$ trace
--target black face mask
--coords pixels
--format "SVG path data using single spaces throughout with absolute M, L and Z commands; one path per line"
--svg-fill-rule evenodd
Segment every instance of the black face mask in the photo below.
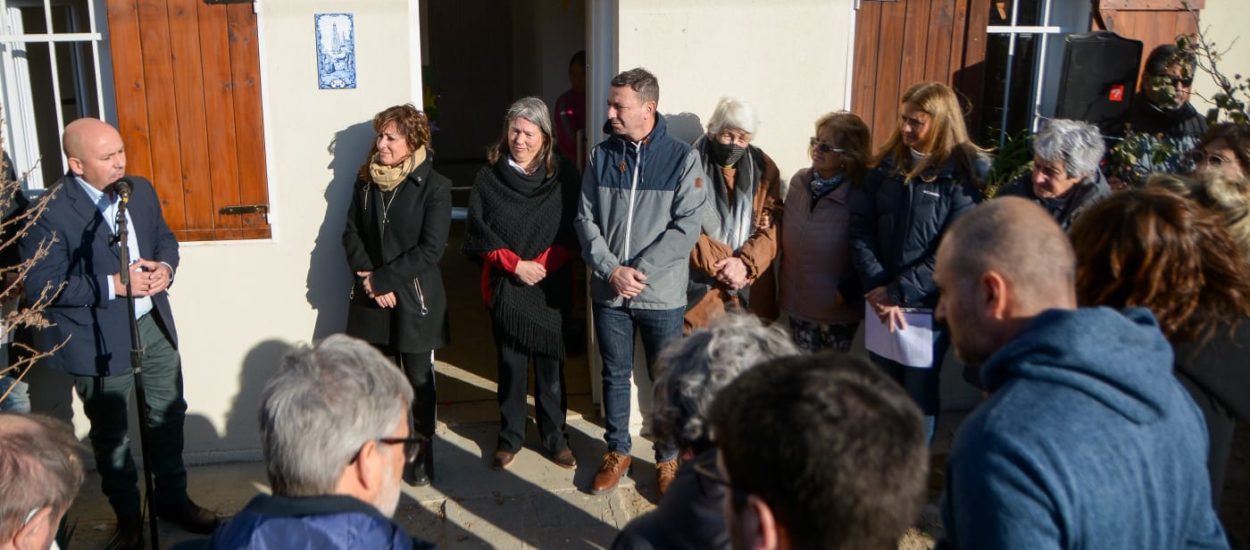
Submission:
M 710 152 L 713 160 L 718 164 L 722 166 L 734 166 L 742 157 L 746 151 L 746 147 L 734 143 L 726 144 L 720 143 L 718 140 L 712 139 Z

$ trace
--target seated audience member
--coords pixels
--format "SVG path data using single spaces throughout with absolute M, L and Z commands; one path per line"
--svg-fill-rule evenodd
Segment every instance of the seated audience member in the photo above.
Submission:
M 1224 532 L 1213 510 L 1205 468 L 1207 443 L 1202 415 L 1172 373 L 1172 350 L 1148 309 L 1077 308 L 1074 253 L 1066 235 L 1043 209 L 1025 200 L 1008 197 L 978 207 L 951 226 L 938 251 L 935 278 L 942 294 L 936 316 L 949 324 L 955 349 L 963 361 L 980 366 L 981 381 L 990 395 L 960 427 L 948 461 L 942 512 L 947 546 L 971 548 L 1090 548 L 1127 549 L 1224 548 Z M 1095 206 L 1077 225 L 1093 220 L 1102 209 Z
M 19 550 L 45 550 L 57 547 L 54 539 L 61 519 L 69 508 L 83 482 L 84 476 L 82 458 L 84 450 L 68 424 L 45 416 L 0 412 L 0 548 Z
M 368 343 L 343 335 L 334 335 L 315 346 L 291 352 L 276 375 L 264 387 L 260 409 L 261 442 L 273 495 L 257 495 L 229 522 L 217 529 L 209 543 L 215 549 L 256 548 L 433 548 L 430 544 L 414 539 L 390 519 L 398 505 L 404 467 L 416 459 L 422 438 L 412 432 L 410 408 L 414 393 L 404 374 Z
M 925 430 L 920 410 L 899 385 L 867 362 L 842 353 L 829 353 L 780 358 L 753 367 L 721 391 L 714 400 L 709 415 L 720 452 L 718 476 L 726 485 L 725 514 L 734 548 L 771 549 L 853 549 L 892 548 L 917 517 L 925 495 L 928 460 Z
M 1054 119 L 1035 136 L 1033 144 L 1033 166 L 1030 174 L 1023 176 L 1002 189 L 998 196 L 1019 196 L 1035 202 L 1047 210 L 1064 230 L 1068 230 L 1071 224 L 1085 209 L 1111 193 L 1111 189 L 1098 168 L 1105 151 L 1103 139 L 1097 127 L 1085 122 L 1061 119 Z
M 1195 151 L 1195 171 L 1200 174 L 1204 172 L 1216 172 L 1229 179 L 1243 181 L 1250 177 L 1250 125 L 1225 122 L 1213 125 L 1204 133 Z
M 1250 265 L 1216 214 L 1174 193 L 1149 187 L 1118 194 L 1090 211 L 1091 217 L 1078 223 L 1071 232 L 1077 259 L 1076 295 L 1081 304 L 1149 308 L 1158 320 L 1162 331 L 1174 348 L 1175 373 L 1204 414 L 1210 442 L 1208 461 L 1213 504 L 1218 508 L 1232 442 L 1235 420 L 1250 421 L 1250 372 L 1245 361 L 1250 344 Z
M 815 134 L 809 141 L 810 166 L 800 169 L 791 178 L 779 227 L 782 251 L 778 277 L 781 309 L 787 314 L 794 342 L 805 351 L 848 351 L 864 314 L 863 293 L 851 261 L 849 201 L 852 189 L 863 185 L 872 158 L 870 132 L 867 126 L 857 115 L 847 112 L 833 112 L 822 116 L 815 122 Z
M 764 327 L 758 319 L 750 315 L 731 314 L 719 318 L 668 348 L 658 361 L 659 374 L 654 386 L 656 409 L 652 419 L 654 435 L 677 442 L 682 463 L 673 482 L 655 510 L 632 521 L 621 531 L 613 545 L 614 549 L 642 549 L 657 548 L 692 549 L 731 548 L 721 508 L 724 487 L 697 475 L 696 469 L 712 472 L 716 471 L 716 448 L 707 417 L 708 408 L 718 392 L 741 374 L 760 362 L 800 352 L 781 329 Z

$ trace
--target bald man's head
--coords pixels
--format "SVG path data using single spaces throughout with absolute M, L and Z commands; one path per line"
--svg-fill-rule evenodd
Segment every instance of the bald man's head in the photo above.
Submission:
M 957 352 L 965 361 L 974 364 L 982 361 L 1004 344 L 1030 319 L 1046 309 L 1075 308 L 1075 257 L 1068 237 L 1045 210 L 1030 201 L 1008 196 L 982 204 L 957 220 L 946 233 L 939 248 L 934 278 L 942 294 L 938 315 L 948 321 Z
M 124 147 L 120 134 L 111 126 L 100 120 L 92 118 L 79 118 L 66 126 L 62 141 L 63 148 L 72 172 L 97 189 L 103 190 L 125 175 L 126 161 Z

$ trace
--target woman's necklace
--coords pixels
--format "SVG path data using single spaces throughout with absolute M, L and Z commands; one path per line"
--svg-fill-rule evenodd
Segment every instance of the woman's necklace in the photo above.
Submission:
M 382 222 L 384 226 L 389 223 L 389 212 L 391 205 L 394 201 L 398 193 L 398 187 L 390 192 L 391 194 L 389 199 L 382 197 L 381 203 L 382 217 Z M 385 196 L 385 193 L 381 194 Z

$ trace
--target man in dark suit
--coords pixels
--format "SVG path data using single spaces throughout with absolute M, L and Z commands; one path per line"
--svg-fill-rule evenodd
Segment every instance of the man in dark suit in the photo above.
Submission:
M 194 533 L 210 533 L 219 522 L 215 514 L 194 504 L 186 493 L 186 471 L 182 459 L 185 406 L 176 332 L 166 290 L 172 281 L 179 257 L 177 241 L 166 224 L 152 183 L 133 176 L 128 209 L 130 289 L 120 281 L 120 245 L 114 233 L 120 199 L 115 183 L 125 175 L 126 157 L 120 133 L 98 119 L 83 118 L 67 125 L 62 142 L 70 171 L 47 191 L 55 194 L 34 227 L 21 239 L 22 258 L 33 258 L 41 247 L 48 247 L 47 253 L 28 273 L 24 289 L 27 300 L 34 304 L 47 291 L 45 315 L 54 325 L 34 332 L 35 346 L 44 352 L 64 343 L 47 361 L 50 366 L 73 376 L 75 386 L 91 424 L 90 437 L 103 488 L 118 518 L 118 532 L 111 546 L 123 548 L 142 547 L 142 525 L 136 469 L 127 438 L 127 410 L 134 379 L 130 363 L 130 334 L 126 294 L 135 296 L 135 317 L 144 348 L 142 362 L 150 431 L 151 469 L 155 478 L 157 514 Z

